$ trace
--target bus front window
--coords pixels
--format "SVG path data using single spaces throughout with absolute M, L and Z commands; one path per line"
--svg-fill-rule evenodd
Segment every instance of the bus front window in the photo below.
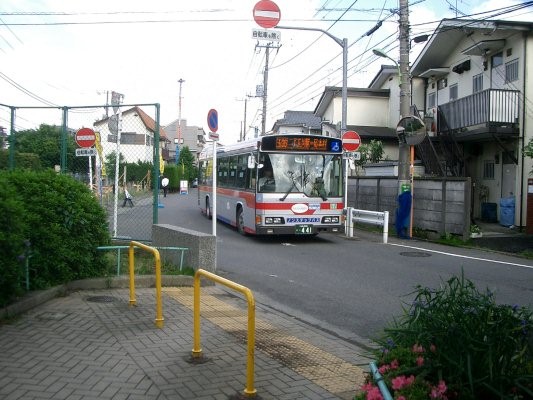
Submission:
M 280 192 L 287 195 L 292 192 L 300 192 L 309 197 L 318 197 L 325 200 L 329 197 L 337 197 L 342 196 L 342 160 L 340 155 L 310 154 L 264 154 L 263 163 L 265 167 L 271 168 L 275 187 L 268 186 L 268 191 Z M 261 192 L 261 187 L 257 189 Z

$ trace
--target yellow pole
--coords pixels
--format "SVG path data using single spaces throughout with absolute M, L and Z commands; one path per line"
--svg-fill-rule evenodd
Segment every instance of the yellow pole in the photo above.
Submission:
M 134 248 L 132 243 L 130 243 L 128 254 L 129 268 L 129 286 L 130 296 L 129 305 L 131 306 L 136 305 L 135 293 L 134 272 Z
M 200 346 L 200 275 L 197 271 L 194 276 L 193 285 L 194 289 L 193 298 L 193 341 L 192 358 L 200 358 L 202 355 L 202 350 Z
M 248 330 L 247 353 L 247 377 L 246 386 L 244 390 L 244 394 L 249 397 L 256 397 L 257 391 L 254 387 L 254 375 L 255 365 L 254 361 L 255 355 L 255 302 L 251 291 L 246 287 L 244 293 L 247 299 L 248 303 Z

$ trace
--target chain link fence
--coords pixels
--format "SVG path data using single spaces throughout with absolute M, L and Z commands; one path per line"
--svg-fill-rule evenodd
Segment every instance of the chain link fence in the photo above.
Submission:
M 107 213 L 110 232 L 113 238 L 130 240 L 151 241 L 152 224 L 158 223 L 158 200 L 160 168 L 167 150 L 167 140 L 159 121 L 159 104 L 123 105 L 120 97 L 112 99 L 112 106 L 40 107 L 18 107 L 0 104 L 0 124 L 3 128 L 0 167 L 12 169 L 20 167 L 34 169 L 53 168 L 59 173 L 68 174 L 88 185 Z

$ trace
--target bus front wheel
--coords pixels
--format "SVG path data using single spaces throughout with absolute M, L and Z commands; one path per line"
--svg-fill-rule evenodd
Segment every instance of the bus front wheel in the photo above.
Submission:
M 244 223 L 243 210 L 240 206 L 237 210 L 236 219 L 236 223 L 238 232 L 242 235 L 246 235 L 244 227 Z

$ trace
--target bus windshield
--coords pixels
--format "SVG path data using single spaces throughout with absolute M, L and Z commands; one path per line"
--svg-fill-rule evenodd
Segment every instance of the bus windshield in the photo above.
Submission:
M 319 197 L 325 200 L 330 197 L 337 197 L 342 196 L 342 160 L 341 155 L 321 154 L 289 154 L 261 153 L 259 162 L 262 166 L 258 173 L 258 192 L 275 192 L 284 194 L 283 200 L 291 193 L 303 193 L 309 197 Z

